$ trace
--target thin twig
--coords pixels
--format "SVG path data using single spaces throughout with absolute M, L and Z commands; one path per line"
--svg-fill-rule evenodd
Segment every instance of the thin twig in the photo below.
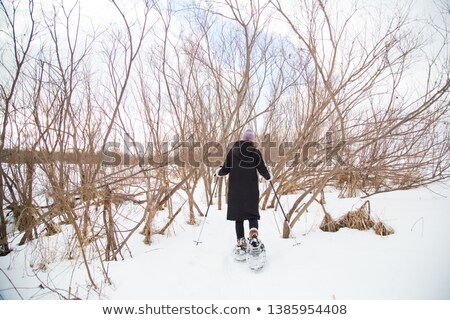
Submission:
M 17 288 L 9 277 L 1 267 L 0 270 L 5 276 L 11 284 L 21 299 L 24 300 L 24 299 L 20 293 Z

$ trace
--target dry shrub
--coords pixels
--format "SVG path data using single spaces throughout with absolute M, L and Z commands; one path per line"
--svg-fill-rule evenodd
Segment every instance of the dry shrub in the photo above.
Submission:
M 31 230 L 35 225 L 36 227 L 36 219 L 33 213 L 35 209 L 31 207 L 27 207 L 23 205 L 18 205 L 17 208 L 18 211 L 17 218 L 15 218 L 15 223 L 16 227 L 20 232 L 28 230 Z M 16 213 L 13 214 L 16 216 Z
M 382 236 L 387 236 L 392 234 L 395 232 L 393 228 L 380 221 L 376 223 L 373 228 L 376 234 Z
M 354 169 L 352 170 L 347 170 L 339 173 L 335 176 L 337 188 L 341 190 L 338 198 L 349 198 L 356 197 L 363 188 L 362 184 L 363 178 L 361 174 L 358 170 Z
M 334 176 L 335 183 L 337 188 L 340 189 L 339 198 L 346 198 L 357 197 L 359 193 L 374 189 L 375 190 L 379 190 L 382 186 L 386 184 L 385 178 L 377 172 L 374 172 L 366 170 L 359 170 L 355 168 L 350 169 L 341 171 Z
M 370 204 L 367 200 L 361 207 L 354 211 L 349 212 L 339 219 L 337 223 L 342 227 L 344 227 L 361 230 L 368 230 L 373 227 L 375 223 L 372 221 L 370 214 Z
M 61 230 L 61 228 L 57 224 L 52 221 L 49 221 L 46 227 L 46 236 L 51 236 L 56 234 L 60 232 Z
M 325 215 L 321 223 L 320 228 L 322 231 L 329 232 L 337 232 L 340 228 L 340 227 L 339 223 L 332 218 L 330 214 L 325 213 Z

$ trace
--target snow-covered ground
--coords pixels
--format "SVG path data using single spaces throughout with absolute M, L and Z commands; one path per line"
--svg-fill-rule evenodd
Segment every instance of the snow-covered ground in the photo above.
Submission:
M 385 237 L 377 236 L 373 230 L 361 231 L 344 228 L 335 233 L 322 232 L 318 227 L 324 215 L 317 205 L 301 218 L 294 228 L 294 232 L 301 245 L 293 246 L 295 239 L 282 239 L 278 230 L 281 225 L 282 212 L 271 209 L 261 211 L 260 236 L 267 248 L 267 264 L 261 271 L 255 272 L 248 269 L 246 263 L 234 261 L 231 253 L 235 242 L 234 223 L 226 220 L 226 209 L 219 211 L 215 205 L 210 210 L 202 236 L 202 244 L 196 246 L 193 240 L 197 239 L 200 226 L 190 226 L 185 223 L 186 217 L 179 216 L 175 225 L 176 232 L 170 236 L 156 236 L 151 246 L 143 245 L 141 234 L 135 233 L 129 243 L 133 258 L 107 263 L 108 273 L 114 285 L 103 287 L 101 298 L 110 299 L 450 299 L 450 194 L 450 188 L 448 183 L 406 191 L 399 191 L 377 195 L 370 197 L 372 213 L 395 229 L 395 234 Z M 57 296 L 37 287 L 39 283 L 27 266 L 34 250 L 31 245 L 0 259 L 0 267 L 8 276 L 25 299 L 34 298 L 49 299 Z M 56 287 L 66 288 L 71 278 L 73 287 L 87 283 L 85 269 L 81 266 L 72 271 L 74 262 L 65 260 L 49 267 L 51 274 L 44 272 L 37 273 L 41 279 L 49 278 Z M 361 198 L 337 199 L 337 192 L 328 192 L 326 210 L 338 217 L 362 204 Z M 0 278 L 0 295 L 5 299 L 18 299 L 18 294 L 2 272 Z M 295 199 L 295 195 L 281 197 L 286 210 Z M 79 288 L 78 296 L 98 299 L 98 295 L 89 294 Z M 94 277 L 100 277 L 100 266 L 93 267 Z M 198 201 L 205 206 L 207 201 Z

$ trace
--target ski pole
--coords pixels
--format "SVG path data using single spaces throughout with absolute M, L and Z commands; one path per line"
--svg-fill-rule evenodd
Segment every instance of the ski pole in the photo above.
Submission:
M 274 191 L 276 198 L 283 214 L 285 219 L 285 223 L 286 223 L 290 231 L 290 234 L 293 235 L 294 240 L 295 242 L 294 246 L 302 244 L 299 242 L 297 242 L 297 238 L 294 236 L 290 225 L 287 217 L 282 206 L 278 196 L 273 185 L 271 181 L 269 181 L 273 191 Z
M 219 177 L 216 177 L 216 180 L 214 186 L 209 203 L 207 209 L 205 216 L 203 220 L 202 224 L 197 241 L 194 240 L 197 246 L 200 242 L 201 244 L 200 240 L 201 234 L 202 234 L 206 219 L 208 215 L 209 209 L 211 205 L 213 196 L 214 195 L 217 184 Z

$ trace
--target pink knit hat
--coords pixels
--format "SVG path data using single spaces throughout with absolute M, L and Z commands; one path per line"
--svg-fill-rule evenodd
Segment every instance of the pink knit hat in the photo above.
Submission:
M 244 131 L 242 135 L 242 140 L 248 141 L 252 141 L 252 143 L 255 139 L 255 134 L 252 129 L 248 129 Z

